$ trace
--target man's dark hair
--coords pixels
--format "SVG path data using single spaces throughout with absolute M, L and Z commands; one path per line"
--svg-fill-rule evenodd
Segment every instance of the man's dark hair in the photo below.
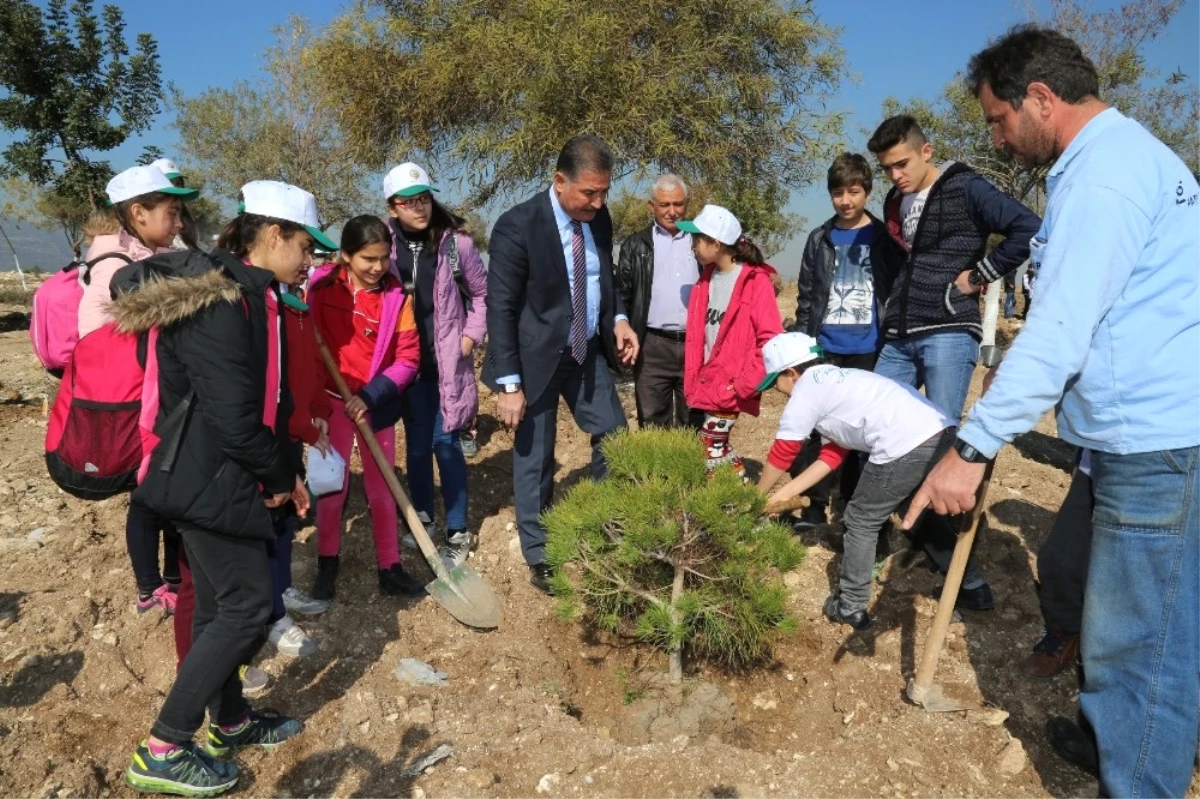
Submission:
M 837 189 L 851 186 L 857 184 L 861 186 L 866 194 L 870 194 L 872 187 L 872 171 L 866 159 L 858 153 L 843 153 L 836 157 L 828 171 L 827 178 L 827 188 L 830 193 Z
M 614 166 L 614 158 L 612 152 L 603 140 L 593 134 L 579 134 L 568 140 L 561 150 L 554 168 L 572 181 L 583 171 L 588 170 L 611 174 Z
M 885 120 L 876 130 L 868 142 L 868 150 L 875 155 L 885 152 L 903 142 L 908 142 L 914 149 L 918 149 L 927 142 L 924 132 L 914 117 L 907 115 L 898 115 Z
M 1068 104 L 1076 104 L 1099 96 L 1099 80 L 1095 66 L 1075 41 L 1060 32 L 1030 24 L 1014 26 L 1003 37 L 972 57 L 969 61 L 966 80 L 970 92 L 977 97 L 985 83 L 997 98 L 1019 109 L 1030 83 L 1041 82 Z

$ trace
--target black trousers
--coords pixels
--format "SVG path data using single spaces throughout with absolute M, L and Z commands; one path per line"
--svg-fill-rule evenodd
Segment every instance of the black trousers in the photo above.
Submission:
M 194 583 L 195 597 L 191 648 L 180 665 L 174 682 L 151 732 L 166 742 L 178 744 L 190 742 L 202 723 L 207 708 L 211 724 L 228 725 L 239 723 L 249 711 L 238 672 L 240 665 L 249 662 L 265 640 L 267 623 L 272 609 L 272 581 L 268 562 L 266 541 L 226 536 L 181 524 L 180 531 Z
M 171 522 L 137 502 L 130 501 L 126 524 L 126 537 L 127 549 L 132 565 L 139 595 L 147 596 L 162 586 L 164 581 L 175 584 L 181 582 L 178 561 L 179 536 Z M 162 540 L 163 564 L 161 573 L 159 567 L 159 545 L 160 533 Z
M 839 489 L 842 500 L 848 503 L 853 496 L 859 481 L 866 458 L 865 454 L 850 452 L 844 460 L 839 473 L 831 474 L 815 485 L 808 493 L 813 508 L 825 508 L 831 500 L 832 488 L 835 478 L 839 480 Z M 828 354 L 825 359 L 834 365 L 844 368 L 853 368 L 873 372 L 878 353 L 870 353 L 861 355 L 848 355 Z M 817 460 L 820 446 L 820 436 L 814 433 L 806 442 L 789 471 L 792 477 L 797 476 Z
M 633 369 L 635 385 L 635 402 L 639 429 L 652 425 L 665 428 L 689 426 L 698 428 L 702 424 L 703 413 L 688 411 L 684 397 L 684 335 L 648 329 L 642 343 L 639 358 Z
M 1092 484 L 1089 476 L 1076 470 L 1049 535 L 1040 548 L 1038 554 L 1039 599 L 1046 629 L 1056 628 L 1066 634 L 1078 634 L 1081 629 L 1084 595 L 1087 579 L 1093 530 L 1092 521 L 1094 502 Z
M 518 531 L 526 564 L 535 565 L 543 562 L 546 535 L 540 521 L 541 514 L 552 502 L 558 406 L 560 397 L 565 400 L 578 426 L 591 436 L 592 455 L 591 470 L 593 479 L 602 479 L 607 473 L 607 464 L 599 447 L 606 436 L 628 425 L 608 365 L 599 352 L 597 338 L 592 337 L 583 364 L 575 363 L 568 348 L 563 352 L 546 391 L 527 407 L 525 415 L 516 430 L 513 451 L 514 498 Z

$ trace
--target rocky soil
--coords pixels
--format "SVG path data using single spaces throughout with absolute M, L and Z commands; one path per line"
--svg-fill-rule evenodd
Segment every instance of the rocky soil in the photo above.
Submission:
M 1042 737 L 1046 716 L 1073 715 L 1080 683 L 1075 672 L 1038 684 L 1022 677 L 1015 666 L 1041 634 L 1034 584 L 1037 551 L 1067 486 L 1072 451 L 1056 439 L 1050 418 L 1001 454 L 988 502 L 988 523 L 978 550 L 999 604 L 995 612 L 965 615 L 954 625 L 936 678 L 948 694 L 980 703 L 980 711 L 934 715 L 906 703 L 903 695 L 934 613 L 934 575 L 903 554 L 904 538 L 893 533 L 894 554 L 880 576 L 872 629 L 856 636 L 823 620 L 819 608 L 836 576 L 839 543 L 836 524 L 808 535 L 808 557 L 786 580 L 800 628 L 761 669 L 737 673 L 695 663 L 682 690 L 662 685 L 665 659 L 554 618 L 553 603 L 530 587 L 512 526 L 510 433 L 498 429 L 487 398 L 481 420 L 481 454 L 471 462 L 471 521 L 483 537 L 472 563 L 503 601 L 504 622 L 496 632 L 478 633 L 459 625 L 431 600 L 402 602 L 378 595 L 362 483 L 354 476 L 338 601 L 330 613 L 304 624 L 321 646 L 317 655 L 292 661 L 264 649 L 258 663 L 274 680 L 260 704 L 304 717 L 306 733 L 272 753 L 243 754 L 243 778 L 234 796 L 705 796 L 1090 796 L 1098 789 L 1091 778 L 1057 758 Z M 136 614 L 132 574 L 124 544 L 125 497 L 90 504 L 64 495 L 47 479 L 42 458 L 45 399 L 56 390 L 32 357 L 18 307 L 1 306 L 0 319 L 10 319 L 0 343 L 0 794 L 47 797 L 130 795 L 121 778 L 132 747 L 146 732 L 171 683 L 174 669 L 171 622 L 160 613 Z M 739 423 L 734 443 L 758 467 L 782 410 L 782 396 L 770 394 L 760 418 Z M 585 475 L 589 441 L 564 415 L 559 430 L 559 486 Z M 404 657 L 418 658 L 449 674 L 443 687 L 413 687 L 392 675 Z M 295 579 L 307 587 L 315 569 L 315 530 L 307 528 L 296 543 Z M 421 760 L 445 744 L 453 753 L 429 768 Z M 632 419 L 631 395 L 622 396 Z

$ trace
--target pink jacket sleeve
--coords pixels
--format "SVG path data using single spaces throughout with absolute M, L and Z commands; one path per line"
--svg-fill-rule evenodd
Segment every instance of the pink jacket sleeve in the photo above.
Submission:
M 487 271 L 474 244 L 468 236 L 461 234 L 458 238 L 460 257 L 460 267 L 469 293 L 472 299 L 472 308 L 467 314 L 463 330 L 463 335 L 472 339 L 476 345 L 482 344 L 486 330 Z

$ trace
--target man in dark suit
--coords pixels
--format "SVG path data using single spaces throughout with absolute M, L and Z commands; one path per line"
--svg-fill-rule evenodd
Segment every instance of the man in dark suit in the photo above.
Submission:
M 531 584 L 549 594 L 552 571 L 544 562 L 545 532 L 538 518 L 552 500 L 558 397 L 565 399 L 578 426 L 591 435 L 593 478 L 602 479 L 608 470 L 599 447 L 605 436 L 627 425 L 609 367 L 636 361 L 639 345 L 613 285 L 612 221 L 605 205 L 614 159 L 605 143 L 593 135 L 580 135 L 569 140 L 560 152 L 551 188 L 501 214 L 490 237 L 487 310 L 489 383 L 499 392 L 497 405 L 501 423 L 516 430 L 514 446 L 514 489 L 517 523 L 524 556 L 531 569 Z

